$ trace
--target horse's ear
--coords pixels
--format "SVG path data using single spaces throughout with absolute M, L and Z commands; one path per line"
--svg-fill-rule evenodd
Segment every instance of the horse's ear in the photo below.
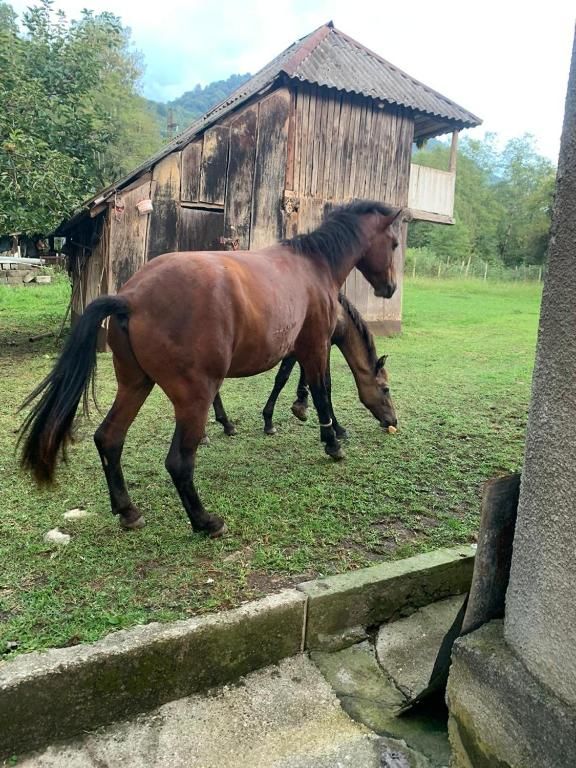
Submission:
M 386 361 L 388 357 L 388 355 L 383 355 L 377 360 L 376 365 L 375 371 L 376 373 L 383 369 L 385 366 Z

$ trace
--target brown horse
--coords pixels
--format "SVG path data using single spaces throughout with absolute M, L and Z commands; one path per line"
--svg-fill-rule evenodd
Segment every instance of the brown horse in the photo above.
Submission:
M 338 297 L 339 307 L 336 326 L 331 339 L 331 344 L 338 347 L 346 360 L 355 379 L 360 400 L 379 422 L 383 428 L 397 425 L 397 420 L 389 389 L 388 375 L 385 366 L 387 356 L 378 357 L 373 336 L 358 310 L 341 292 Z M 273 422 L 274 407 L 280 394 L 287 383 L 297 360 L 292 354 L 283 360 L 276 375 L 272 391 L 263 410 L 264 430 L 267 435 L 273 435 L 277 432 Z M 307 419 L 308 401 L 309 392 L 304 373 L 301 367 L 296 399 L 292 406 L 292 413 L 303 422 Z M 213 403 L 216 421 L 222 424 L 226 435 L 236 435 L 235 425 L 229 420 L 219 393 Z M 330 359 L 328 357 L 326 373 L 326 385 L 332 422 L 337 437 L 343 438 L 347 437 L 346 429 L 339 424 L 334 413 L 331 397 Z
M 320 422 L 320 435 L 327 454 L 339 460 L 343 455 L 332 425 L 325 376 L 330 340 L 337 322 L 338 290 L 352 269 L 356 266 L 374 287 L 376 295 L 390 298 L 396 289 L 393 254 L 399 240 L 391 225 L 403 213 L 375 202 L 360 201 L 335 210 L 317 230 L 258 251 L 171 253 L 152 259 L 123 286 L 118 295 L 101 297 L 89 304 L 70 336 L 51 374 L 31 393 L 24 406 L 38 398 L 22 427 L 23 446 L 21 463 L 41 485 L 52 482 L 58 456 L 71 440 L 73 420 L 81 397 L 86 405 L 96 362 L 97 334 L 103 320 L 110 316 L 108 334 L 118 386 L 115 402 L 94 437 L 106 477 L 113 514 L 118 514 L 123 528 L 140 528 L 145 521 L 129 496 L 120 465 L 126 433 L 156 382 L 174 405 L 176 428 L 165 464 L 194 530 L 216 537 L 226 531 L 223 519 L 204 510 L 193 482 L 195 456 L 205 428 L 208 411 L 225 377 L 246 377 L 269 369 L 292 352 L 304 369 Z

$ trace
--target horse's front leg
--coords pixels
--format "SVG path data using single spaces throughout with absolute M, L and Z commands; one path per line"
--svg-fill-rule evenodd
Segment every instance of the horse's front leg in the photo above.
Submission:
M 292 355 L 283 359 L 276 375 L 272 391 L 265 405 L 262 413 L 264 421 L 264 432 L 269 435 L 274 435 L 277 431 L 273 423 L 273 414 L 276 402 L 280 394 L 288 380 L 296 362 L 296 358 Z
M 300 375 L 296 395 L 296 399 L 291 407 L 292 413 L 301 421 L 307 421 L 308 399 L 309 391 L 304 371 L 301 365 L 300 367 Z
M 330 357 L 330 351 L 328 355 L 325 379 L 332 423 L 334 429 L 337 437 L 341 439 L 345 439 L 348 437 L 347 430 L 342 426 L 338 422 L 334 412 L 331 393 L 332 391 L 331 380 Z
M 194 531 L 206 533 L 213 538 L 220 536 L 226 531 L 225 523 L 221 518 L 206 512 L 194 485 L 194 477 L 195 459 L 198 446 L 204 434 L 208 412 L 214 396 L 203 396 L 195 393 L 185 402 L 173 401 L 175 409 L 176 426 L 171 446 L 166 461 L 166 467 L 176 488 Z
M 325 452 L 336 460 L 344 459 L 345 455 L 337 438 L 332 419 L 330 402 L 326 385 L 326 370 L 327 350 L 323 355 L 320 350 L 320 356 L 306 357 L 302 362 L 316 411 L 318 415 L 320 426 L 320 439 L 325 445 Z

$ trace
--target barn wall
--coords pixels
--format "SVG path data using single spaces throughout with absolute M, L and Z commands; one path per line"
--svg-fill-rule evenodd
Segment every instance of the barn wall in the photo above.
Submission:
M 413 118 L 408 111 L 387 105 L 379 107 L 377 101 L 304 84 L 295 90 L 295 117 L 293 137 L 293 191 L 299 202 L 299 212 L 290 218 L 289 231 L 305 232 L 319 225 L 326 208 L 357 198 L 374 199 L 395 206 L 407 206 L 411 151 L 413 139 Z M 343 290 L 368 321 L 381 323 L 389 330 L 399 330 L 401 316 L 403 255 L 400 251 L 397 255 L 398 290 L 390 301 L 376 298 L 371 287 L 358 271 L 354 271 L 347 280 Z
M 152 182 L 152 194 L 153 210 L 149 217 L 149 226 L 147 250 L 147 261 L 161 254 L 178 250 L 178 232 L 181 186 L 181 153 L 174 152 L 161 160 L 153 169 Z

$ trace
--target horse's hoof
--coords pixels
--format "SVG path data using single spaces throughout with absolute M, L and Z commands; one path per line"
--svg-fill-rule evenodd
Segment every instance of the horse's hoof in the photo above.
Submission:
M 264 431 L 266 435 L 268 435 L 272 436 L 276 434 L 277 434 L 277 429 L 274 427 L 272 427 L 268 429 L 265 428 Z
M 294 416 L 301 421 L 304 422 L 308 419 L 307 411 L 307 407 L 300 404 L 297 402 L 291 406 L 291 410 Z
M 208 436 L 206 435 L 204 435 L 199 444 L 203 446 L 209 446 L 210 444 L 210 440 Z
M 213 532 L 209 534 L 209 538 L 214 539 L 219 538 L 225 535 L 228 531 L 227 526 L 224 522 L 219 530 Z
M 345 458 L 345 454 L 340 446 L 336 447 L 325 445 L 325 452 L 332 458 L 336 461 L 341 460 Z
M 137 530 L 145 527 L 145 518 L 141 515 L 134 519 L 126 519 L 120 516 L 120 525 L 122 529 L 127 530 Z
M 226 429 L 225 430 L 225 434 L 228 436 L 236 436 L 237 434 L 237 429 L 233 426 Z

